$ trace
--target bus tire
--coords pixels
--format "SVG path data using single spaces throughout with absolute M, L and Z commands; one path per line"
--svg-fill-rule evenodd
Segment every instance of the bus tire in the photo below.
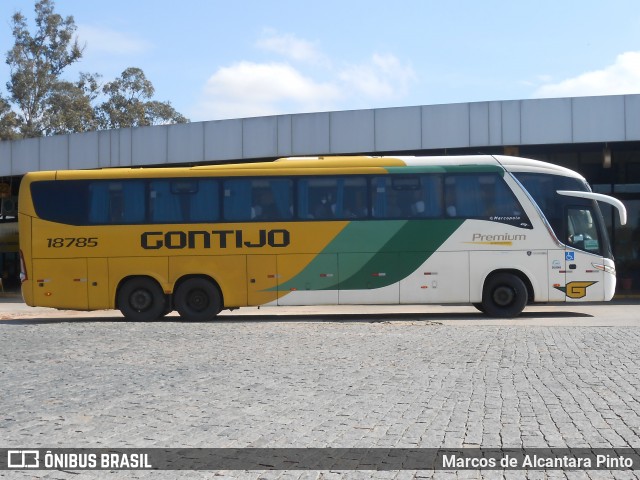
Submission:
M 144 277 L 136 277 L 128 280 L 121 286 L 118 292 L 117 299 L 118 307 L 127 320 L 136 321 L 152 321 L 162 317 L 166 309 L 166 298 L 161 288 L 155 280 Z
M 486 280 L 483 291 L 482 306 L 485 314 L 492 317 L 505 318 L 512 318 L 518 316 L 524 309 L 528 301 L 528 295 L 526 286 L 522 280 L 517 276 L 511 273 L 501 272 L 492 275 Z
M 184 320 L 191 321 L 205 321 L 212 320 L 222 310 L 221 297 L 217 287 L 214 283 L 204 278 L 194 277 L 187 279 L 179 284 L 174 295 L 174 306 Z

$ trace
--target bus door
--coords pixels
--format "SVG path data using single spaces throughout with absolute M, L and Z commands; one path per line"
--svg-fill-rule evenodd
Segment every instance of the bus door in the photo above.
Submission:
M 33 259 L 33 294 L 34 304 L 39 306 L 59 308 L 68 308 L 76 310 L 88 310 L 88 292 L 87 261 L 85 257 L 78 259 Z
M 565 230 L 567 238 L 561 239 L 566 245 L 565 254 L 566 286 L 560 289 L 565 293 L 567 301 L 574 300 L 593 301 L 610 300 L 613 296 L 615 288 L 615 267 L 609 242 L 600 210 L 595 202 L 586 203 L 577 201 L 573 204 L 570 200 L 565 206 Z M 624 204 L 618 199 L 605 195 L 592 192 L 557 190 L 558 194 L 565 197 L 592 200 L 609 204 L 617 209 L 620 225 L 625 225 L 627 221 L 627 213 Z
M 577 205 L 565 207 L 566 230 L 567 234 L 565 252 L 565 282 L 564 291 L 567 301 L 577 300 L 584 301 L 605 301 L 605 276 L 602 268 L 597 268 L 596 265 L 604 265 L 604 259 L 602 253 L 605 246 L 597 224 L 595 212 L 593 206 L 586 206 Z

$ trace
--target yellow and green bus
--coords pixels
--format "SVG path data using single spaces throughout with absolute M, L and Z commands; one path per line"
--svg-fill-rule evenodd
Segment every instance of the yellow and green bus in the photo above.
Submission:
M 152 321 L 176 309 L 184 320 L 212 320 L 223 309 L 267 305 L 377 304 L 426 304 L 471 303 L 491 317 L 514 317 L 532 302 L 611 300 L 615 289 L 615 267 L 598 200 L 618 207 L 621 223 L 627 221 L 624 206 L 616 199 L 591 192 L 584 178 L 573 171 L 538 161 L 504 156 L 419 157 L 359 157 L 291 158 L 271 162 L 192 167 L 33 172 L 23 177 L 19 199 L 19 227 L 23 295 L 27 305 L 79 310 L 119 309 L 128 320 Z

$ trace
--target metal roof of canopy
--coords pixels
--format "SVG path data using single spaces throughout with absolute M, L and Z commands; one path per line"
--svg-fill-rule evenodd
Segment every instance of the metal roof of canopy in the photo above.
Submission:
M 395 153 L 451 149 L 478 148 L 554 144 L 607 143 L 640 140 L 640 95 L 604 96 L 481 102 L 283 115 L 111 130 L 0 142 L 0 176 L 22 175 L 28 171 L 212 163 L 233 160 L 247 161 L 290 156 L 318 155 Z

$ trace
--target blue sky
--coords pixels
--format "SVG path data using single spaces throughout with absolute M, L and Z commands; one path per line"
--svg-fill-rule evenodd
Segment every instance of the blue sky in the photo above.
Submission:
M 156 100 L 170 101 L 175 108 L 193 121 L 305 112 L 480 101 L 632 93 L 640 93 L 640 4 L 635 0 L 540 0 L 530 1 L 466 0 L 430 1 L 326 0 L 319 2 L 281 0 L 229 1 L 205 0 L 56 0 L 56 11 L 64 16 L 74 15 L 80 42 L 87 44 L 82 61 L 67 72 L 68 79 L 75 79 L 80 71 L 100 73 L 109 82 L 129 66 L 141 67 L 156 89 Z M 0 91 L 6 96 L 4 85 L 10 72 L 3 60 L 13 42 L 10 30 L 10 16 L 18 9 L 32 22 L 34 0 L 0 0 L 0 53 L 4 56 L 0 68 Z

